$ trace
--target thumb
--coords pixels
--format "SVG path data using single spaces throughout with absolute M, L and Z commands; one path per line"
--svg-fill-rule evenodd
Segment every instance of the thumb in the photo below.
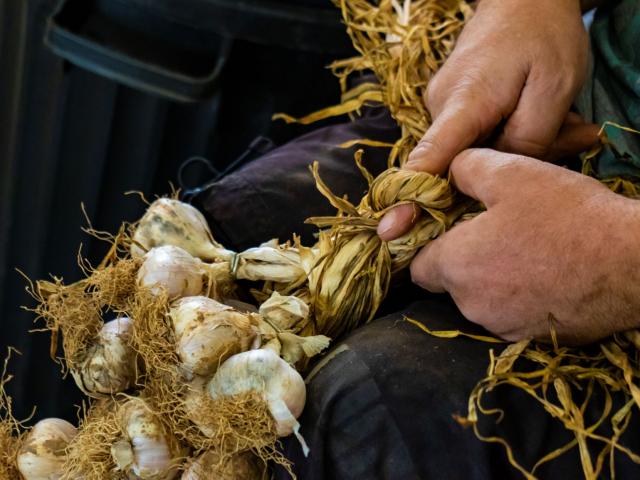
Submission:
M 444 109 L 441 114 L 436 117 L 433 123 L 411 153 L 404 168 L 441 175 L 445 173 L 454 157 L 459 153 L 472 145 L 491 127 L 492 115 L 487 115 L 486 106 L 480 105 L 475 101 L 456 101 L 456 106 Z

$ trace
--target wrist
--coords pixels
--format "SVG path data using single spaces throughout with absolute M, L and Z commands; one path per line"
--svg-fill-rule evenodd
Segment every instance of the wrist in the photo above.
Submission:
M 637 312 L 640 308 L 640 200 L 632 199 L 620 196 L 620 232 L 614 235 L 611 251 L 613 255 L 619 255 L 622 261 L 619 265 L 620 271 L 620 281 L 618 287 L 622 293 L 623 302 L 628 303 L 624 309 L 628 315 L 624 325 L 625 329 L 640 328 L 640 316 Z M 617 250 L 615 243 L 620 238 L 621 250 Z

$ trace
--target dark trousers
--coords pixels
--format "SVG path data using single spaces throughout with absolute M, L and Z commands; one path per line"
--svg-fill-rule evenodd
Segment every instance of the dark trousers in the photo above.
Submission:
M 465 338 L 445 339 L 431 337 L 403 319 L 406 315 L 433 329 L 482 333 L 481 329 L 465 320 L 447 295 L 432 295 L 413 287 L 406 280 L 392 289 L 380 313 L 380 318 L 335 342 L 332 349 L 309 373 L 307 405 L 301 418 L 302 432 L 312 451 L 306 459 L 294 437 L 283 440 L 283 451 L 294 463 L 294 470 L 300 479 L 498 479 L 523 478 L 508 462 L 502 445 L 482 442 L 453 419 L 454 414 L 466 415 L 468 395 L 487 370 L 490 349 L 503 347 Z M 303 224 L 305 218 L 334 212 L 316 190 L 307 166 L 317 159 L 323 179 L 339 195 L 345 194 L 357 202 L 367 188 L 353 161 L 353 151 L 335 146 L 345 141 L 361 137 L 392 142 L 399 134 L 384 109 L 369 109 L 363 118 L 347 124 L 323 128 L 275 150 L 212 186 L 199 205 L 208 213 L 215 237 L 231 248 L 246 249 L 276 236 L 285 241 L 293 233 L 302 233 L 306 244 L 313 244 L 313 229 Z M 493 392 L 486 405 L 504 409 L 505 417 L 499 424 L 494 417 L 483 418 L 480 427 L 483 434 L 504 436 L 511 444 L 516 460 L 528 470 L 546 454 L 570 441 L 574 436 L 522 391 L 500 386 Z M 536 477 L 565 480 L 583 478 L 578 451 L 574 449 L 537 470 Z M 364 157 L 366 166 L 376 174 L 384 169 L 388 150 L 368 147 Z M 616 455 L 617 478 L 638 478 L 640 468 L 621 454 Z M 605 399 L 596 391 L 584 416 L 592 424 L 601 414 Z M 636 418 L 624 438 L 625 446 L 640 452 L 640 429 Z M 277 471 L 276 478 L 289 478 L 285 472 Z M 601 434 L 611 435 L 606 424 Z

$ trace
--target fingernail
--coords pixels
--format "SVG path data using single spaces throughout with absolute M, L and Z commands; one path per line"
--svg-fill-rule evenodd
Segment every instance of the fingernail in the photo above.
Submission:
M 377 230 L 378 234 L 383 234 L 389 231 L 395 226 L 397 218 L 397 214 L 394 208 L 384 215 L 379 224 Z

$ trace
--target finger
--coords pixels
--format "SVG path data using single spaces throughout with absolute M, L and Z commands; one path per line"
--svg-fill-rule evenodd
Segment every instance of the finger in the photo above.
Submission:
M 467 264 L 461 258 L 468 255 L 469 250 L 474 248 L 474 243 L 477 239 L 477 226 L 486 217 L 487 211 L 473 218 L 460 223 L 421 249 L 411 263 L 410 270 L 413 283 L 427 290 L 436 293 L 447 291 L 451 292 L 451 287 L 458 285 L 460 280 L 459 275 L 466 276 L 468 272 Z
M 555 162 L 563 158 L 574 157 L 590 149 L 600 141 L 598 135 L 600 128 L 598 125 L 587 123 L 581 120 L 577 122 L 566 120 L 557 137 L 550 147 L 549 153 L 545 158 L 546 161 Z
M 488 131 L 492 129 L 499 120 L 500 115 L 493 107 L 488 112 L 486 102 L 467 96 L 449 101 L 440 114 L 435 119 L 433 123 L 410 155 L 404 168 L 442 175 L 447 169 L 453 158 L 459 153 L 473 144 Z
M 387 212 L 380 222 L 377 228 L 377 232 L 380 238 L 385 241 L 391 241 L 403 235 L 409 231 L 415 223 L 419 214 L 419 210 L 417 206 L 413 204 L 405 204 L 394 208 Z
M 467 149 L 455 157 L 450 168 L 451 180 L 459 191 L 483 203 L 487 208 L 491 208 L 505 195 L 512 193 L 514 188 L 520 188 L 523 180 L 534 181 L 527 177 L 539 170 L 539 165 L 549 165 L 539 161 L 525 157 L 482 148 Z M 526 164 L 529 168 L 521 168 Z
M 531 74 L 521 93 L 517 106 L 507 121 L 495 144 L 496 148 L 501 151 L 520 154 L 540 159 L 546 157 L 553 142 L 556 138 L 570 107 L 572 100 L 572 95 L 550 95 L 548 91 L 555 91 L 563 89 L 558 85 L 550 85 L 549 80 L 536 78 L 535 74 Z
M 586 123 L 585 121 L 578 113 L 570 111 L 565 118 L 563 125 L 563 127 L 569 125 L 582 124 Z
M 442 267 L 447 261 L 442 246 L 446 240 L 448 233 L 446 233 L 438 239 L 432 241 L 422 248 L 413 260 L 410 266 L 410 270 L 412 282 L 424 289 L 434 293 L 441 293 L 446 291 Z

